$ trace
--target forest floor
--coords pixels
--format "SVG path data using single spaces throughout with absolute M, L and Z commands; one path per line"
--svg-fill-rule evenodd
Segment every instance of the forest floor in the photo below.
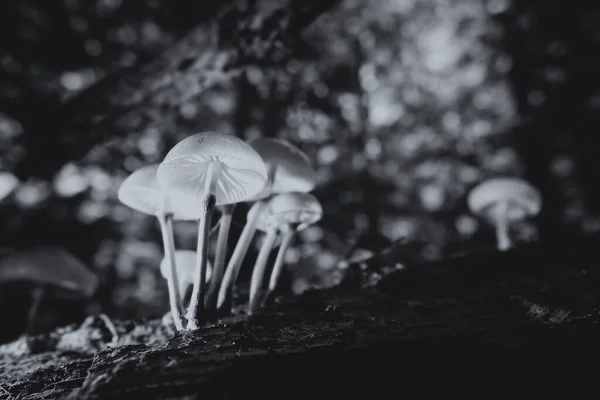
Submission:
M 138 323 L 115 321 L 116 338 L 101 317 L 90 317 L 83 325 L 62 328 L 47 335 L 0 345 L 0 399 L 144 399 L 245 398 L 336 398 L 353 395 L 396 399 L 408 389 L 443 392 L 481 387 L 503 390 L 526 384 L 538 394 L 565 385 L 581 388 L 585 383 L 593 383 L 600 349 L 596 343 L 600 334 L 600 234 L 559 243 L 531 244 L 504 253 L 494 252 L 473 254 L 405 267 L 384 276 L 374 285 L 363 284 L 371 281 L 364 270 L 350 269 L 359 279 L 346 279 L 341 286 L 281 299 L 250 318 L 238 315 L 206 326 L 196 332 L 173 333 L 161 320 Z

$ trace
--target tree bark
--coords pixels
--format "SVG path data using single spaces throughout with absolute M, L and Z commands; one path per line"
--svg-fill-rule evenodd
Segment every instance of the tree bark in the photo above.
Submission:
M 349 270 L 363 274 L 362 279 L 348 280 L 339 287 L 285 299 L 250 318 L 236 317 L 202 328 L 199 332 L 177 334 L 162 344 L 128 344 L 136 341 L 121 339 L 122 346 L 97 352 L 67 353 L 58 345 L 37 354 L 0 357 L 0 377 L 6 392 L 21 399 L 69 398 L 74 399 L 109 399 L 142 397 L 148 399 L 185 398 L 238 399 L 259 396 L 263 398 L 331 398 L 360 393 L 376 398 L 394 397 L 409 390 L 453 390 L 484 386 L 520 384 L 541 390 L 540 381 L 571 385 L 574 372 L 583 381 L 591 372 L 586 367 L 600 356 L 597 340 L 600 331 L 600 255 L 597 251 L 600 235 L 564 238 L 559 242 L 524 246 L 502 253 L 496 251 L 419 264 L 410 264 L 385 276 L 375 285 L 366 285 L 383 267 L 402 260 L 378 257 L 379 269 L 369 262 Z
M 299 40 L 302 30 L 321 14 L 336 4 L 340 0 L 288 0 L 284 1 L 262 0 L 258 1 L 240 0 L 232 5 L 226 1 L 218 16 L 198 26 L 153 61 L 106 78 L 73 98 L 61 108 L 44 132 L 24 132 L 23 143 L 27 151 L 22 157 L 14 157 L 13 163 L 4 167 L 22 177 L 37 176 L 50 179 L 58 169 L 67 162 L 81 159 L 97 144 L 149 128 L 174 118 L 179 107 L 214 85 L 237 76 L 249 66 L 256 65 L 267 67 L 280 64 L 288 58 Z

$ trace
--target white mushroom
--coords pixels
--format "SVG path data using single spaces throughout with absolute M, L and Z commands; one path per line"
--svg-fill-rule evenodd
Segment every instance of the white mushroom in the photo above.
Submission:
M 263 218 L 263 222 L 267 227 L 267 235 L 259 252 L 252 276 L 250 291 L 250 298 L 248 314 L 250 315 L 258 309 L 259 303 L 258 293 L 262 284 L 267 261 L 279 231 L 283 232 L 283 238 L 271 276 L 269 283 L 268 295 L 275 289 L 281 270 L 286 252 L 293 240 L 295 233 L 314 223 L 322 218 L 323 210 L 318 200 L 312 194 L 297 192 L 278 194 L 268 203 Z
M 226 269 L 218 296 L 218 307 L 220 311 L 230 312 L 235 284 L 244 258 L 257 228 L 258 219 L 262 214 L 269 199 L 272 194 L 290 192 L 310 192 L 316 185 L 317 181 L 315 172 L 307 156 L 302 151 L 285 140 L 266 138 L 259 138 L 248 142 L 260 155 L 266 164 L 268 173 L 268 182 L 262 191 L 248 200 L 257 201 L 250 210 L 246 224 Z
M 246 143 L 234 136 L 215 132 L 205 132 L 192 135 L 181 141 L 171 149 L 159 167 L 157 175 L 160 183 L 170 192 L 179 193 L 196 198 L 200 204 L 202 213 L 199 222 L 196 269 L 191 301 L 187 313 L 187 329 L 198 329 L 197 316 L 204 308 L 207 256 L 208 233 L 214 207 L 244 201 L 260 192 L 268 181 L 266 167 L 259 154 Z M 214 265 L 213 280 L 219 281 L 222 274 L 222 266 Z M 219 229 L 223 229 L 223 223 Z
M 474 214 L 480 216 L 493 223 L 496 228 L 497 244 L 498 250 L 504 251 L 513 246 L 509 234 L 509 223 L 537 215 L 540 211 L 542 202 L 539 191 L 526 182 L 517 178 L 503 177 L 501 178 L 494 178 L 484 182 L 475 187 L 470 193 L 467 200 L 469 208 Z
M 174 220 L 194 220 L 200 217 L 200 207 L 185 197 L 174 194 L 168 194 L 160 185 L 157 178 L 158 163 L 137 169 L 124 180 L 118 191 L 118 199 L 127 206 L 142 213 L 156 216 L 160 225 L 165 256 L 169 263 L 169 269 L 170 273 L 167 280 L 169 291 L 170 307 L 177 330 L 183 329 L 182 313 L 183 309 L 181 294 L 176 285 L 178 281 L 177 275 L 172 222 Z

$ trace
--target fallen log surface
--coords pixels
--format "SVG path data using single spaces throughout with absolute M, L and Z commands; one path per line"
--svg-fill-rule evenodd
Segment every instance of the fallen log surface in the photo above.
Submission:
M 593 381 L 593 366 L 600 355 L 596 342 L 600 333 L 600 252 L 600 235 L 565 238 L 561 242 L 525 245 L 505 253 L 489 252 L 454 257 L 440 261 L 409 265 L 382 277 L 377 284 L 366 287 L 360 284 L 373 279 L 350 279 L 338 287 L 282 299 L 251 318 L 236 316 L 207 326 L 197 332 L 171 335 L 159 320 L 137 325 L 116 321 L 121 337 L 107 347 L 111 335 L 98 323 L 88 323 L 88 333 L 76 336 L 77 329 L 57 331 L 20 353 L 16 342 L 0 348 L 0 399 L 115 399 L 270 398 L 340 398 L 347 395 L 361 395 L 373 398 L 397 398 L 411 388 L 425 392 L 483 387 L 500 389 L 519 384 L 541 391 L 552 390 L 563 383 L 582 385 Z M 374 268 L 354 268 L 352 273 L 367 274 Z

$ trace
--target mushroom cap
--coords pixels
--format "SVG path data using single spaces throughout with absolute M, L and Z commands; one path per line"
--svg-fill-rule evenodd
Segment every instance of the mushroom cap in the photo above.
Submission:
M 490 179 L 476 186 L 470 193 L 467 200 L 469 208 L 474 214 L 490 217 L 494 214 L 495 206 L 500 202 L 507 201 L 509 204 L 508 219 L 513 220 L 517 220 L 538 214 L 541 208 L 541 196 L 538 190 L 526 182 L 517 178 L 505 177 Z
M 118 199 L 127 206 L 138 211 L 146 214 L 155 215 L 160 212 L 163 206 L 165 211 L 173 214 L 173 218 L 177 220 L 195 220 L 200 218 L 201 214 L 201 208 L 195 199 L 187 197 L 178 193 L 168 193 L 159 183 L 157 176 L 157 171 L 160 164 L 152 164 L 141 168 L 135 171 L 124 180 L 118 191 Z
M 209 163 L 219 161 L 223 164 L 218 180 L 216 195 L 216 205 L 230 204 L 246 200 L 260 192 L 264 187 L 267 181 L 267 172 L 266 167 L 261 157 L 251 146 L 235 136 L 214 132 L 202 132 L 190 136 L 177 143 L 168 153 L 158 169 L 157 176 L 162 186 L 179 193 L 199 199 L 203 194 Z
M 40 246 L 26 250 L 13 252 L 0 260 L 0 283 L 9 282 L 30 282 L 57 287 L 85 297 L 91 297 L 95 292 L 99 283 L 97 276 L 78 259 L 61 247 L 49 246 Z
M 268 224 L 273 225 L 299 224 L 297 230 L 301 230 L 321 219 L 323 215 L 323 210 L 321 205 L 317 198 L 311 194 L 300 192 L 281 193 L 272 198 L 267 205 L 264 216 Z
M 17 187 L 19 183 L 19 179 L 14 175 L 10 173 L 6 172 L 0 172 L 0 201 L 12 193 L 13 190 Z
M 196 252 L 191 250 L 177 250 L 175 253 L 175 257 L 176 269 L 179 281 L 183 284 L 192 284 L 194 280 L 194 276 L 196 259 Z M 160 264 L 161 275 L 166 279 L 169 277 L 169 272 L 167 259 L 165 256 Z M 209 281 L 212 273 L 212 265 L 207 261 L 206 281 Z
M 269 138 L 257 138 L 248 143 L 253 147 L 263 159 L 269 171 L 271 166 L 277 166 L 273 179 L 273 183 L 271 187 L 266 187 L 259 194 L 251 199 L 254 200 L 265 198 L 273 193 L 292 192 L 308 192 L 314 189 L 317 183 L 317 177 L 313 168 L 307 155 L 298 148 L 285 140 Z

